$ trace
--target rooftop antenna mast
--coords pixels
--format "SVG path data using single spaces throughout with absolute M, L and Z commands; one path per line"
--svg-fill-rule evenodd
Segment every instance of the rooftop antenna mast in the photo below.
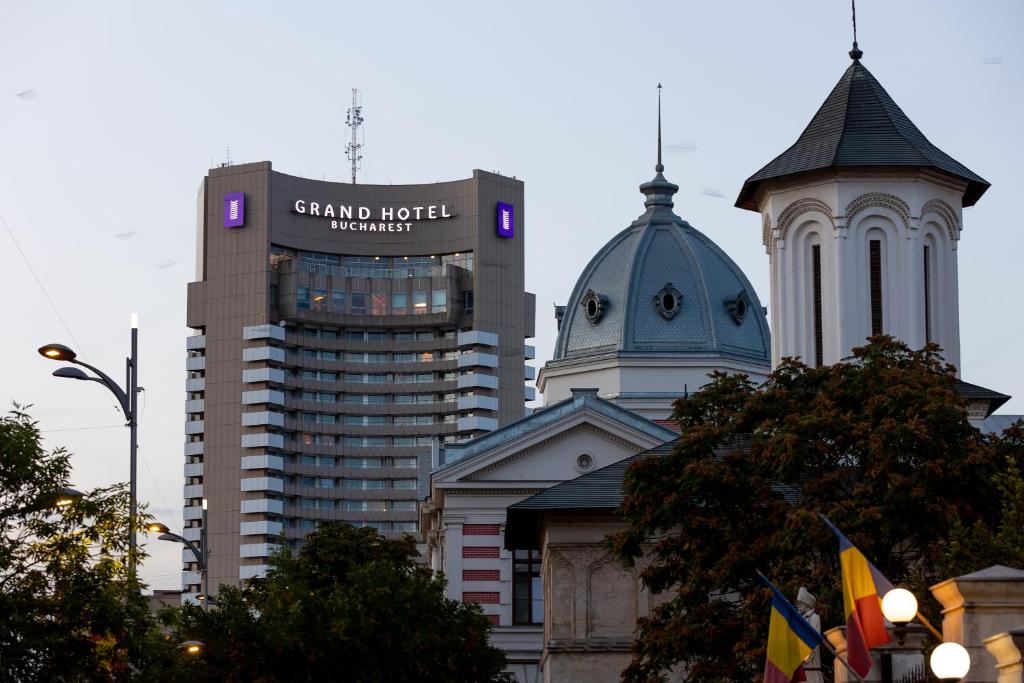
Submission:
M 351 163 L 351 181 L 354 185 L 357 180 L 357 173 L 360 169 L 360 163 L 363 157 L 361 151 L 363 144 L 359 142 L 358 133 L 364 121 L 361 111 L 362 107 L 358 103 L 358 89 L 352 88 L 352 105 L 348 110 L 346 118 L 346 125 L 351 129 L 351 138 L 350 142 L 346 144 L 346 157 Z

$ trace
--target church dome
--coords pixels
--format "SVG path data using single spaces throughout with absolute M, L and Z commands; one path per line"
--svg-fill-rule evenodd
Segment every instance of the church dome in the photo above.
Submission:
M 559 308 L 560 324 L 554 355 L 554 362 L 609 355 L 725 357 L 770 366 L 770 337 L 765 314 L 757 295 L 743 272 L 714 242 L 674 213 L 672 197 L 679 188 L 664 178 L 660 159 L 654 180 L 639 186 L 645 197 L 646 212 L 601 248 L 583 271 L 564 310 Z

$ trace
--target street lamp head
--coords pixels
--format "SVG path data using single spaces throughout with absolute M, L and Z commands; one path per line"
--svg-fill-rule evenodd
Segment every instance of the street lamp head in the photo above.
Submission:
M 74 367 L 61 367 L 52 373 L 53 376 L 61 378 L 68 378 L 82 380 L 89 380 L 90 378 L 87 374 L 78 368 Z
M 952 642 L 945 642 L 936 647 L 930 658 L 930 667 L 937 678 L 946 681 L 955 681 L 964 678 L 968 673 L 970 666 L 970 658 L 966 649 L 958 643 Z
M 202 642 L 193 640 L 182 642 L 181 647 L 188 655 L 197 655 L 201 652 L 204 645 Z
M 77 354 L 70 348 L 61 344 L 51 343 L 43 346 L 38 349 L 39 353 L 48 359 L 66 361 L 73 361 Z
M 65 507 L 80 499 L 85 495 L 82 492 L 70 487 L 62 487 L 56 494 L 54 498 L 54 507 Z
M 151 522 L 145 527 L 146 533 L 155 533 L 164 534 L 168 533 L 169 529 L 166 525 L 158 522 Z
M 916 616 L 918 611 L 918 604 L 915 596 L 908 590 L 901 588 L 894 588 L 886 593 L 882 600 L 881 608 L 885 618 L 894 624 L 899 625 L 910 623 Z

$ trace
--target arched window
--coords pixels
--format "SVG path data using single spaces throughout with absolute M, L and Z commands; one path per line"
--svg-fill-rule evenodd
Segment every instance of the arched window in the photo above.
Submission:
M 871 336 L 883 334 L 883 301 L 882 278 L 882 239 L 870 239 L 868 243 L 869 249 L 869 278 L 871 325 Z

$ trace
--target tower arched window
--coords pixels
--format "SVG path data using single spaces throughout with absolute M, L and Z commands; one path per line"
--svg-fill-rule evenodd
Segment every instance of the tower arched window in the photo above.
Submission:
M 883 334 L 883 278 L 882 274 L 883 266 L 882 240 L 873 236 L 868 241 L 869 289 L 870 319 L 872 336 Z

